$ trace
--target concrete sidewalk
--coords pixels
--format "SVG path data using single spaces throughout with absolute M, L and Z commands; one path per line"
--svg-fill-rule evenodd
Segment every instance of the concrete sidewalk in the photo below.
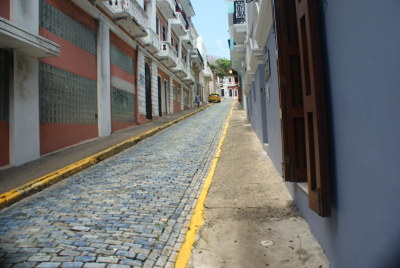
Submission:
M 329 267 L 329 263 L 320 246 L 313 236 L 307 223 L 302 217 L 295 206 L 282 178 L 268 157 L 247 119 L 245 111 L 236 102 L 232 114 L 207 198 L 204 205 L 205 209 L 204 214 L 205 222 L 197 234 L 188 267 L 201 268 L 232 268 L 255 267 L 294 268 L 304 267 L 313 268 L 324 268 Z
M 9 205 L 60 180 L 80 171 L 125 149 L 150 136 L 154 135 L 164 129 L 208 107 L 208 104 L 198 108 L 193 108 L 166 116 L 161 117 L 157 119 L 141 125 L 137 125 L 124 130 L 119 131 L 107 137 L 97 139 L 87 142 L 44 156 L 37 160 L 28 163 L 21 166 L 0 170 L 0 209 Z

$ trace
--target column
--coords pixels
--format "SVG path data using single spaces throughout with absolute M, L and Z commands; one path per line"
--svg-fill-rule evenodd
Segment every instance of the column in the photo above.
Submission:
M 100 18 L 99 23 L 97 41 L 97 79 L 98 117 L 98 133 L 99 137 L 103 137 L 107 136 L 111 134 L 111 100 L 110 77 L 110 39 L 109 28 Z
M 155 61 L 151 61 L 150 65 L 151 75 L 151 85 L 152 105 L 152 115 L 158 117 L 159 115 L 159 108 L 158 103 L 159 105 L 158 94 L 158 80 L 157 76 L 158 76 L 157 64 Z
M 185 110 L 184 109 L 184 100 L 183 95 L 184 89 L 182 85 L 180 87 L 181 94 L 180 95 L 181 111 Z
M 174 98 L 174 86 L 172 76 L 170 75 L 169 81 L 170 99 L 169 112 L 170 114 L 174 113 L 174 102 L 173 104 Z
M 14 51 L 13 59 L 14 67 L 12 71 L 10 85 L 10 164 L 18 166 L 40 157 L 40 133 L 39 104 L 39 67 L 37 59 L 19 52 Z M 39 1 L 35 0 L 29 1 L 15 0 L 12 3 L 11 16 L 15 24 L 28 31 L 34 34 L 38 34 L 39 26 Z
M 138 82 L 137 83 L 138 91 L 137 89 L 138 107 L 138 114 L 139 112 L 138 119 L 140 123 L 144 118 L 146 114 L 146 105 L 145 84 L 145 61 L 144 52 L 142 48 L 138 47 L 138 57 L 137 61 L 138 67 L 137 66 L 138 73 L 136 78 Z

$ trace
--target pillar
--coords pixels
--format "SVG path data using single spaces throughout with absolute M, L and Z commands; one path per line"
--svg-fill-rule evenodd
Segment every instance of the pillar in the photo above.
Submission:
M 97 92 L 98 114 L 98 133 L 99 137 L 104 137 L 110 135 L 112 130 L 111 125 L 111 109 L 110 66 L 110 39 L 109 28 L 100 18 L 99 22 L 97 40 Z
M 39 67 L 37 59 L 22 53 L 14 51 L 13 60 L 13 67 L 10 84 L 10 160 L 10 164 L 18 166 L 40 157 L 40 130 L 39 126 L 40 122 L 39 115 Z M 25 30 L 37 35 L 39 30 L 39 0 L 28 1 L 20 0 L 15 0 L 12 2 L 11 17 L 14 23 Z

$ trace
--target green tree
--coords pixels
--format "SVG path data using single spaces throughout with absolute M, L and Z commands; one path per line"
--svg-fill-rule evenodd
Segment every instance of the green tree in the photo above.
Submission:
M 210 63 L 210 67 L 213 73 L 217 76 L 222 78 L 223 77 L 228 75 L 229 74 L 229 70 L 231 70 L 231 61 L 227 59 L 222 58 L 218 58 L 212 63 Z

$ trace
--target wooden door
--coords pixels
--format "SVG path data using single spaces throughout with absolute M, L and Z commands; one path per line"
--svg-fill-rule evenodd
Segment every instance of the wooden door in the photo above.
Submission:
M 307 165 L 306 160 L 304 110 L 301 75 L 300 56 L 299 44 L 297 30 L 296 9 L 295 0 L 280 0 L 275 2 L 274 14 L 275 16 L 278 50 L 278 63 L 279 85 L 281 112 L 282 144 L 283 158 L 282 168 L 283 176 L 286 181 L 300 182 L 307 181 Z
M 323 56 L 321 42 L 322 38 L 320 30 L 320 11 L 317 0 L 296 0 L 296 9 L 300 48 L 301 69 L 305 120 L 306 151 L 309 203 L 310 208 L 317 212 L 321 216 L 330 216 L 330 210 L 329 179 L 328 138 L 326 108 L 326 92 L 324 80 L 324 73 Z

